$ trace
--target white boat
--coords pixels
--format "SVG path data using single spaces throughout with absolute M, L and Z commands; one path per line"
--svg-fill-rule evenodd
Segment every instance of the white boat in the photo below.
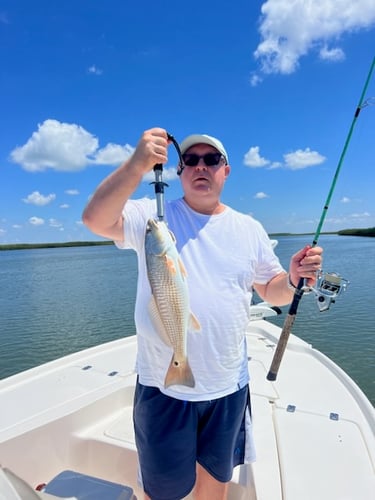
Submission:
M 132 421 L 132 405 L 135 380 L 134 364 L 136 351 L 136 336 L 131 336 L 82 351 L 15 375 L 0 381 L 0 500 L 68 497 L 107 500 L 143 499 L 137 479 L 137 453 L 134 441 Z M 236 467 L 229 489 L 229 500 L 372 500 L 375 496 L 375 418 L 373 406 L 353 380 L 326 356 L 292 334 L 276 381 L 270 382 L 266 378 L 281 329 L 263 318 L 274 313 L 265 305 L 253 306 L 247 337 L 251 386 L 254 435 L 257 454 L 257 462 Z M 103 493 L 84 496 L 78 490 L 95 490 Z

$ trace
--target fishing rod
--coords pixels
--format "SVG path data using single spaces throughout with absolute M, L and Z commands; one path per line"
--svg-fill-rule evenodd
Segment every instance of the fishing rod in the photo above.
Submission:
M 301 277 L 295 290 L 293 298 L 286 318 L 279 339 L 269 371 L 266 378 L 271 381 L 275 381 L 277 377 L 278 372 L 287 344 L 288 340 L 297 312 L 300 301 L 304 293 L 312 290 L 316 293 L 318 301 L 318 305 L 321 312 L 328 309 L 330 304 L 338 296 L 341 291 L 345 289 L 348 282 L 335 273 L 325 273 L 324 275 L 320 272 L 318 276 L 318 291 L 304 286 L 305 280 Z M 374 57 L 357 107 L 337 166 L 334 176 L 314 237 L 312 247 L 316 246 L 320 235 L 321 231 L 329 206 L 341 168 L 352 134 L 356 122 L 360 113 L 361 109 L 369 104 L 371 100 L 363 101 L 367 90 L 375 64 L 375 57 Z
M 160 221 L 164 220 L 164 187 L 168 187 L 167 183 L 163 182 L 162 178 L 163 166 L 162 164 L 156 164 L 153 169 L 155 174 L 155 181 L 150 183 L 155 185 L 155 192 L 157 207 L 157 216 Z M 175 147 L 178 154 L 181 166 L 183 164 L 182 155 L 178 143 L 175 138 L 171 134 L 167 133 L 168 140 L 172 142 Z

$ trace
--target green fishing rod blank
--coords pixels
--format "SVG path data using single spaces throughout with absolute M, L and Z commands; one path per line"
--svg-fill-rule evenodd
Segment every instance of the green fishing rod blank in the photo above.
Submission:
M 295 319 L 300 301 L 304 293 L 303 285 L 305 279 L 301 278 L 296 289 L 286 318 L 279 339 L 273 358 L 270 369 L 267 375 L 267 380 L 274 381 L 276 380 L 278 372 L 287 344 L 293 323 Z M 374 57 L 362 92 L 344 145 L 330 188 L 313 240 L 312 246 L 316 246 L 320 235 L 321 231 L 329 206 L 337 181 L 352 135 L 353 130 L 361 110 L 364 106 L 364 99 L 375 65 L 375 57 Z

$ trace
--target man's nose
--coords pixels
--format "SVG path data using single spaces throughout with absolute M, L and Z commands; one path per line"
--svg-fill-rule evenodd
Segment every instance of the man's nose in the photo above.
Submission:
M 198 169 L 198 168 L 201 169 L 205 169 L 206 171 L 207 167 L 205 163 L 203 158 L 202 157 L 200 158 L 199 159 L 198 163 L 195 168 Z

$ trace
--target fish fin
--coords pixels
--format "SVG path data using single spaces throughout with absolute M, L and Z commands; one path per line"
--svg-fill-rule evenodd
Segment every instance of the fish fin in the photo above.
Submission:
M 193 374 L 189 364 L 187 358 L 181 361 L 177 361 L 174 356 L 173 356 L 166 375 L 165 380 L 164 387 L 167 388 L 172 385 L 183 385 L 189 387 L 195 387 L 195 382 Z
M 192 312 L 190 312 L 189 321 L 189 328 L 192 330 L 197 331 L 201 331 L 201 326 L 198 319 L 197 318 Z
M 166 265 L 168 270 L 170 274 L 175 275 L 176 275 L 177 272 L 174 260 L 167 255 L 166 254 L 165 259 Z
M 161 318 L 157 305 L 156 300 L 152 294 L 148 307 L 149 315 L 153 326 L 158 333 L 162 341 L 167 345 L 171 347 L 171 343 Z
M 185 267 L 181 259 L 179 257 L 178 262 L 179 268 L 181 273 L 184 278 L 188 277 L 187 276 L 187 272 Z

